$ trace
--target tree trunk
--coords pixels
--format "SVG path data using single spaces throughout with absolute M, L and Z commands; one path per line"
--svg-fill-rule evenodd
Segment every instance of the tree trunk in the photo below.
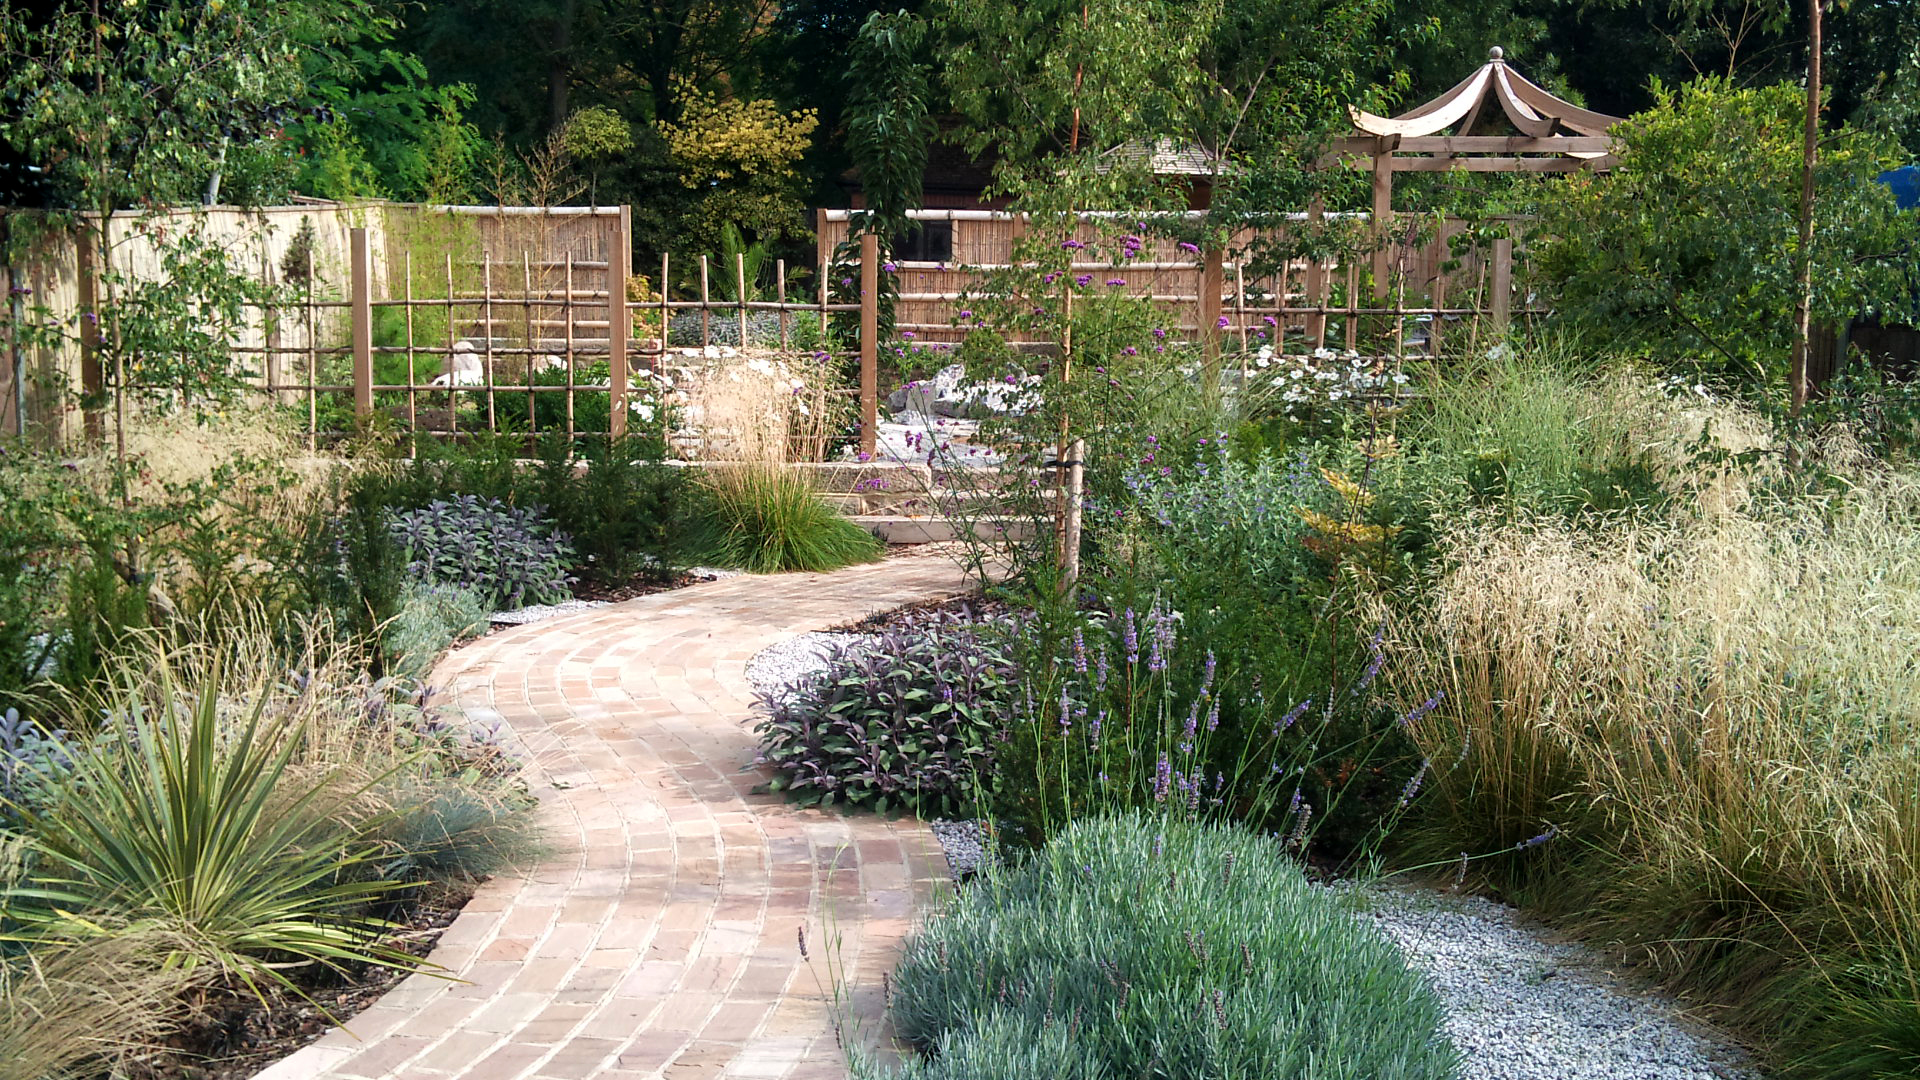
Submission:
M 1814 228 L 1815 184 L 1822 93 L 1821 78 L 1821 40 L 1822 16 L 1820 0 L 1808 0 L 1810 24 L 1802 179 L 1796 273 L 1796 299 L 1794 338 L 1791 371 L 1791 414 L 1799 416 L 1811 394 L 1808 370 L 1812 291 L 1812 251 Z
M 572 37 L 578 10 L 578 0 L 564 0 L 560 7 L 553 34 L 548 76 L 549 130 L 556 133 L 560 130 L 568 116 L 570 83 L 572 71 Z

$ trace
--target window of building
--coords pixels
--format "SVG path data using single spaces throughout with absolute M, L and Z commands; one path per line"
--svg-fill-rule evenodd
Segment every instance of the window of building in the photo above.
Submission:
M 893 260 L 904 262 L 948 263 L 952 261 L 953 245 L 953 223 L 944 221 L 923 221 L 918 229 L 910 230 L 903 235 L 895 237 L 891 249 Z

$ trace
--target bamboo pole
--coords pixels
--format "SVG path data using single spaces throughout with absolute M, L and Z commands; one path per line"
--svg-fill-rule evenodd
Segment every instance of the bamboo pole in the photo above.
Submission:
M 736 288 L 737 318 L 739 334 L 738 339 L 738 347 L 744 351 L 748 342 L 747 296 L 744 269 L 744 253 L 736 253 Z
M 565 397 L 564 426 L 566 437 L 570 446 L 575 436 L 575 408 L 574 331 L 575 327 L 574 282 L 575 278 L 572 253 L 569 249 L 565 262 L 563 287 L 567 302 L 563 309 L 563 339 L 565 371 Z
M 789 320 L 790 316 L 787 307 L 786 268 L 784 258 L 776 261 L 776 284 L 778 309 L 779 341 L 780 351 L 784 354 L 790 350 Z
M 455 367 L 455 353 L 454 346 L 456 341 L 455 310 L 455 283 L 451 250 L 444 254 L 445 285 L 446 351 L 443 369 L 448 375 L 448 432 L 451 437 L 458 435 L 459 379 Z
M 859 392 L 860 426 L 859 444 L 861 453 L 870 457 L 875 452 L 877 431 L 878 263 L 878 236 L 870 231 L 864 231 L 861 237 L 860 354 Z
M 412 278 L 412 253 L 410 249 L 403 254 L 403 322 L 405 337 L 405 354 L 407 373 L 407 416 L 410 436 L 418 433 L 416 360 L 414 350 L 414 310 L 411 284 Z
M 710 326 L 710 314 L 709 257 L 701 254 L 700 259 L 701 342 L 703 354 L 711 347 Z
M 367 231 L 363 226 L 350 230 L 350 281 L 352 366 L 356 416 L 366 420 L 373 412 L 373 377 L 371 323 L 371 262 Z
M 483 377 L 485 388 L 487 423 L 488 430 L 497 432 L 498 428 L 494 382 L 494 357 L 493 353 L 494 323 L 492 308 L 491 258 L 490 249 L 485 252 L 482 267 L 482 301 L 484 340 Z

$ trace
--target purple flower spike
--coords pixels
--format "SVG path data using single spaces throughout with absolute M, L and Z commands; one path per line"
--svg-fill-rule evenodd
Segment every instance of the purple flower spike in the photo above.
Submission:
M 1110 278 L 1104 283 L 1108 286 L 1113 287 L 1125 286 L 1127 283 L 1124 278 Z
M 1184 241 L 1179 241 L 1176 246 L 1181 250 L 1193 254 L 1198 254 L 1200 249 L 1195 244 Z
M 1123 646 L 1130 664 L 1137 664 L 1139 659 L 1138 637 L 1134 611 L 1129 607 L 1124 613 L 1123 630 Z

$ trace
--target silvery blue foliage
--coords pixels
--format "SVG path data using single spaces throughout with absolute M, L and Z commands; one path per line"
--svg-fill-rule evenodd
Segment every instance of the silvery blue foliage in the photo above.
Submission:
M 17 708 L 8 708 L 0 716 L 0 814 L 27 803 L 50 783 L 65 775 L 71 767 L 77 746 L 64 729 L 47 729 L 22 715 Z
M 389 526 L 394 539 L 404 547 L 409 575 L 419 582 L 456 585 L 474 592 L 495 610 L 510 610 L 531 604 L 558 603 L 570 598 L 568 566 L 574 555 L 569 536 L 554 529 L 540 507 L 509 506 L 497 500 L 461 495 L 392 515 Z

